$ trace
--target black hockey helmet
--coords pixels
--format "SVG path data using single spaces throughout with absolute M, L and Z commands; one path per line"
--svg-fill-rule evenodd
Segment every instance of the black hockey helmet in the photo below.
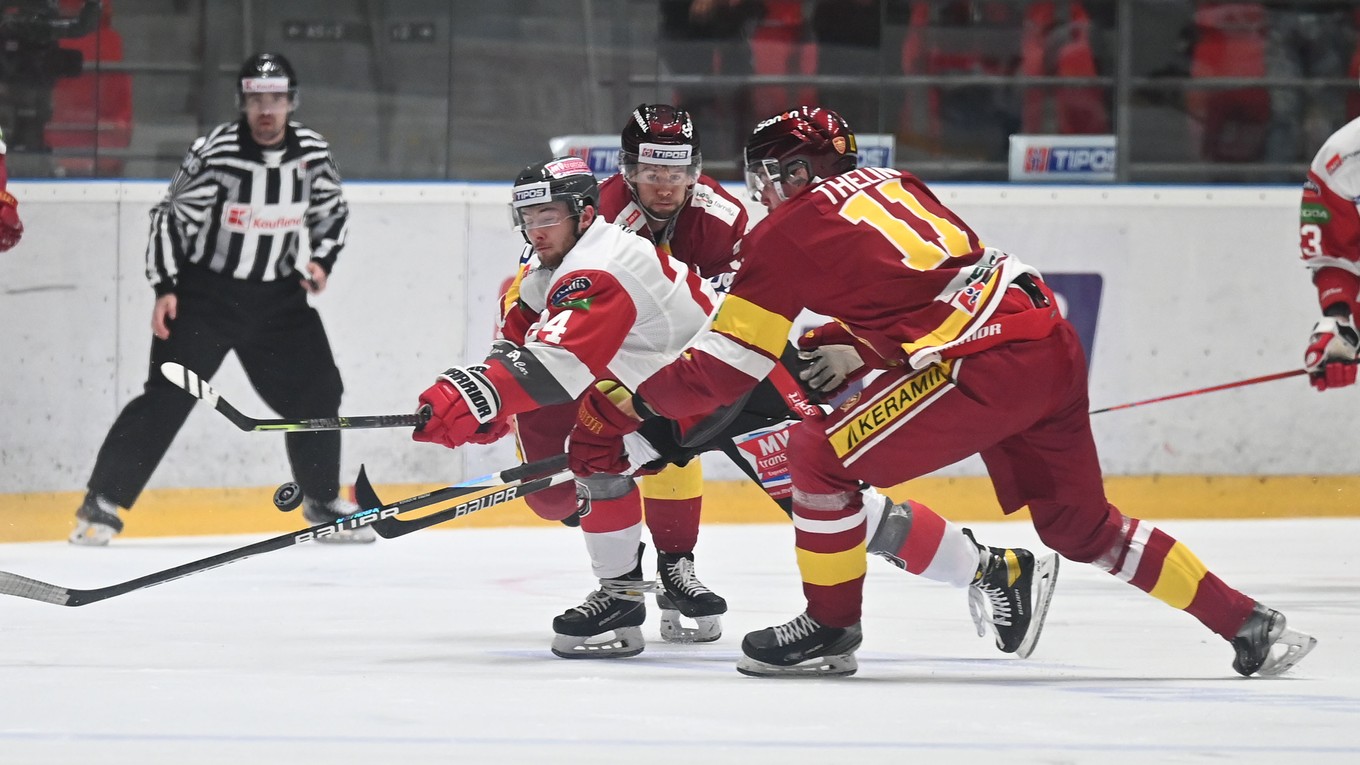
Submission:
M 295 107 L 297 103 L 297 80 L 293 67 L 287 59 L 280 54 L 266 52 L 256 54 L 247 59 L 240 68 L 237 81 L 237 93 L 238 107 L 244 105 L 246 95 L 253 93 L 268 93 L 286 92 Z
M 526 208 L 554 201 L 566 201 L 571 216 L 580 216 L 586 207 L 598 207 L 599 195 L 598 183 L 587 162 L 579 157 L 565 156 L 526 166 L 515 179 L 512 191 L 511 212 L 515 226 L 523 232 L 525 227 L 522 211 Z
M 748 140 L 744 151 L 747 185 L 753 199 L 759 200 L 763 187 L 773 182 L 781 198 L 785 198 L 781 182 L 786 179 L 791 171 L 800 167 L 806 171 L 810 179 L 826 179 L 857 168 L 857 143 L 853 132 L 846 121 L 835 112 L 824 108 L 803 106 L 777 114 L 758 123 Z

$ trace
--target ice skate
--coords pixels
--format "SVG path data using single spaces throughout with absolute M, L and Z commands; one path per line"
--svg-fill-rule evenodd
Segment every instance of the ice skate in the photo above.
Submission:
M 857 670 L 857 662 L 854 656 L 862 641 L 862 630 L 858 623 L 845 628 L 824 627 L 805 612 L 788 623 L 748 633 L 742 642 L 743 658 L 738 662 L 737 670 L 743 674 L 760 677 L 832 677 L 853 675 Z
M 978 544 L 982 559 L 969 587 L 969 608 L 980 637 L 986 636 L 989 625 L 1000 651 L 1017 654 L 1021 658 L 1029 657 L 1037 645 L 1049 607 L 1058 572 L 1058 556 L 1054 553 L 1039 559 L 1025 549 L 988 547 Z M 977 544 L 970 530 L 964 528 L 964 533 Z
M 106 546 L 112 538 L 123 530 L 124 524 L 118 514 L 120 508 L 91 491 L 87 493 L 76 514 L 77 525 L 67 540 L 72 544 L 87 546 Z
M 693 552 L 669 553 L 658 552 L 658 566 L 660 590 L 656 594 L 657 605 L 661 612 L 660 629 L 663 641 L 677 643 L 711 642 L 720 638 L 722 631 L 720 615 L 727 611 L 727 602 L 700 582 L 694 572 Z M 694 620 L 695 627 L 684 626 L 681 616 Z
M 637 655 L 643 651 L 645 644 L 640 627 L 646 619 L 644 593 L 655 586 L 650 582 L 643 582 L 641 572 L 641 552 L 639 552 L 637 566 L 622 577 L 600 580 L 601 588 L 588 595 L 583 603 L 554 618 L 553 629 L 556 634 L 551 647 L 552 653 L 562 658 L 577 659 L 622 658 Z
M 309 497 L 304 499 L 303 510 L 304 519 L 313 526 L 331 522 L 358 512 L 361 508 L 350 500 L 338 497 L 327 503 L 322 503 Z M 377 538 L 376 532 L 368 525 L 342 530 L 334 533 L 316 537 L 316 541 L 326 543 L 351 544 L 374 543 Z
M 1311 636 L 1288 628 L 1284 614 L 1258 603 L 1254 606 L 1253 611 L 1232 641 L 1236 655 L 1232 666 L 1242 676 L 1271 676 L 1283 673 L 1299 662 L 1316 646 L 1317 640 Z

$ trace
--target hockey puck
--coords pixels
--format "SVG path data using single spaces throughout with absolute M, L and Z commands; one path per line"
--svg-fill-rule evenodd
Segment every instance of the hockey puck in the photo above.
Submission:
M 292 511 L 302 504 L 303 496 L 300 488 L 296 482 L 288 482 L 279 486 L 274 493 L 273 501 L 277 509 L 284 512 Z

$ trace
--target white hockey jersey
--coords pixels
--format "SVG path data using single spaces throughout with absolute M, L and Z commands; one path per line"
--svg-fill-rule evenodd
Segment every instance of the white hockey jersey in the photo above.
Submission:
M 577 399 L 597 379 L 614 379 L 633 389 L 676 357 L 710 326 L 718 302 L 716 294 L 704 278 L 645 239 L 599 220 L 587 230 L 555 270 L 536 268 L 525 275 L 519 286 L 519 299 L 538 312 L 538 320 L 526 331 L 523 342 L 497 341 L 487 359 L 488 365 L 501 365 L 520 390 L 500 390 L 504 406 L 510 411 L 521 411 Z M 494 373 L 495 378 L 503 381 L 507 375 Z

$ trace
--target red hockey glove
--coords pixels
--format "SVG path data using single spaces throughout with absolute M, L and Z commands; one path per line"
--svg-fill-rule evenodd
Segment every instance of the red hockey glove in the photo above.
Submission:
M 493 443 L 508 435 L 512 427 L 511 418 L 497 417 L 481 426 L 467 439 L 469 443 L 484 445 Z
M 1357 380 L 1357 350 L 1360 346 L 1360 335 L 1350 317 L 1335 317 L 1327 316 L 1318 321 L 1312 331 L 1304 359 L 1305 367 L 1309 372 L 1312 385 L 1319 391 L 1353 385 Z
M 435 384 L 422 393 L 419 399 L 421 406 L 429 406 L 431 414 L 430 419 L 413 433 L 413 439 L 420 442 L 437 443 L 450 448 L 455 448 L 471 441 L 480 427 L 496 418 L 501 406 L 499 394 L 484 373 L 486 366 L 452 367 L 439 376 Z
M 619 404 L 633 395 L 616 381 L 607 380 L 590 387 L 581 401 L 576 423 L 570 435 L 568 449 L 570 469 L 577 475 L 584 477 L 598 473 L 623 474 L 629 472 L 631 465 L 624 447 L 623 437 L 639 428 L 642 423 L 620 409 Z
M 23 226 L 17 213 L 17 200 L 6 191 L 0 190 L 0 252 L 8 251 L 20 241 L 23 233 Z

